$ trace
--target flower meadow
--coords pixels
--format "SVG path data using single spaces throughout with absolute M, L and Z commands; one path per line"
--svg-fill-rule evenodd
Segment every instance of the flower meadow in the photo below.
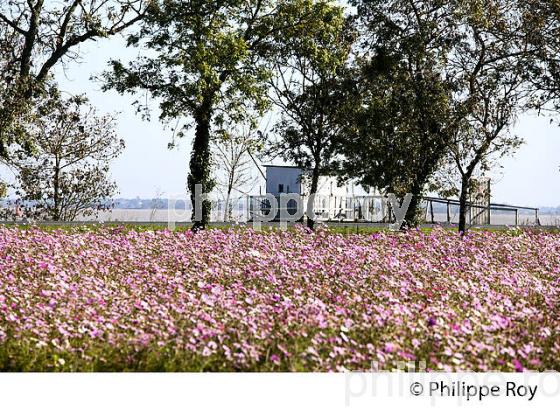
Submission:
M 76 231 L 0 228 L 0 369 L 16 371 L 322 371 L 369 370 L 375 361 L 377 369 L 392 370 L 401 362 L 424 362 L 428 371 L 487 371 L 560 370 L 560 234 L 540 232 L 471 232 L 463 238 L 448 230 L 342 235 L 323 230 L 311 233 L 299 228 L 291 231 L 211 230 L 199 233 L 160 231 L 139 232 L 107 228 L 95 231 Z

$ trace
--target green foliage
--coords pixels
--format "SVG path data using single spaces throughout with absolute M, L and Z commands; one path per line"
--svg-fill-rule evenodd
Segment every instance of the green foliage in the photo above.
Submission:
M 273 129 L 275 138 L 269 140 L 268 155 L 272 157 L 279 156 L 303 168 L 311 170 L 310 195 L 317 192 L 319 175 L 330 171 L 345 110 L 348 89 L 344 85 L 343 75 L 347 67 L 355 33 L 349 20 L 344 15 L 344 9 L 329 2 L 313 2 L 311 12 L 315 19 L 303 27 L 291 28 L 277 42 L 274 58 L 271 63 L 275 74 L 270 82 L 272 89 L 272 101 L 279 111 L 280 117 Z M 313 229 L 313 221 L 308 219 L 308 226 Z
M 343 157 L 338 172 L 357 179 L 361 184 L 401 196 L 412 192 L 413 198 L 404 222 L 410 226 L 417 226 L 420 200 L 429 179 L 439 167 L 445 156 L 453 133 L 452 118 L 451 83 L 447 80 L 444 70 L 449 51 L 457 41 L 451 7 L 448 2 L 433 0 L 412 2 L 400 0 L 388 1 L 353 1 L 358 8 L 358 22 L 362 35 L 361 39 L 364 52 L 351 75 L 356 82 L 356 90 L 353 95 L 354 111 L 345 130 L 341 153 Z
M 532 66 L 542 47 L 532 43 L 529 27 L 534 18 L 525 13 L 528 3 L 515 0 L 470 1 L 462 0 L 447 2 L 435 0 L 352 1 L 357 8 L 359 26 L 364 37 L 363 47 L 366 51 L 359 57 L 361 102 L 357 109 L 356 120 L 350 126 L 344 152 L 347 161 L 342 163 L 352 176 L 357 176 L 364 184 L 399 193 L 412 192 L 418 199 L 427 186 L 433 189 L 443 188 L 433 174 L 442 169 L 460 181 L 461 216 L 460 229 L 464 232 L 467 197 L 473 175 L 482 176 L 500 157 L 513 153 L 522 140 L 509 132 L 519 113 L 535 106 L 527 68 Z M 418 204 L 413 200 L 406 219 L 409 224 L 416 224 L 414 211 Z
M 530 85 L 528 81 L 527 66 L 538 53 L 538 48 L 530 44 L 530 38 L 524 34 L 527 28 L 523 10 L 518 0 L 494 0 L 482 2 L 459 1 L 456 8 L 457 30 L 461 35 L 461 40 L 450 54 L 447 71 L 449 76 L 453 79 L 455 88 L 453 93 L 456 134 L 450 148 L 450 162 L 454 164 L 461 183 L 459 229 L 463 233 L 466 229 L 467 200 L 470 196 L 471 178 L 483 176 L 497 160 L 506 155 L 511 155 L 522 143 L 522 139 L 511 133 L 511 129 L 519 114 L 533 106 Z
M 6 0 L 0 4 L 0 158 L 34 163 L 45 148 L 31 129 L 53 114 L 34 108 L 48 105 L 53 86 L 51 71 L 58 64 L 71 62 L 79 58 L 79 44 L 120 33 L 138 24 L 136 31 L 127 36 L 128 46 L 140 49 L 139 57 L 130 62 L 112 60 L 110 70 L 103 74 L 104 88 L 135 95 L 138 113 L 150 118 L 145 92 L 158 101 L 160 121 L 174 124 L 173 135 L 179 138 L 195 129 L 187 187 L 193 196 L 197 184 L 207 193 L 213 190 L 211 142 L 243 123 L 254 129 L 258 118 L 274 104 L 280 113 L 268 145 L 269 153 L 313 170 L 312 193 L 320 173 L 338 173 L 341 179 L 356 178 L 364 185 L 399 194 L 413 193 L 415 197 L 405 218 L 408 225 L 417 225 L 418 199 L 427 188 L 461 196 L 462 231 L 471 180 L 486 173 L 504 156 L 513 153 L 523 140 L 510 132 L 518 114 L 530 109 L 558 111 L 560 96 L 560 0 L 351 0 L 352 10 L 324 0 L 72 0 L 67 2 Z M 45 176 L 26 171 L 19 176 L 30 194 L 33 179 Z M 204 201 L 202 219 L 195 229 L 206 227 L 211 203 Z M 446 182 L 434 177 L 438 170 L 445 172 Z M 47 167 L 34 166 L 36 171 L 46 172 Z M 85 185 L 102 183 L 100 177 Z
M 132 93 L 143 90 L 160 101 L 160 120 L 165 122 L 182 118 L 187 120 L 179 130 L 174 130 L 180 138 L 192 125 L 196 126 L 191 156 L 188 188 L 194 203 L 195 186 L 200 185 L 204 193 L 210 193 L 215 185 L 211 175 L 211 157 L 210 142 L 213 137 L 210 129 L 222 127 L 226 123 L 239 123 L 248 119 L 250 112 L 262 113 L 267 107 L 267 81 L 271 75 L 265 61 L 275 48 L 277 40 L 283 37 L 281 33 L 303 25 L 314 18 L 308 9 L 313 2 L 308 0 L 276 1 L 265 0 L 251 1 L 230 0 L 226 1 L 195 0 L 187 1 L 155 1 L 139 31 L 128 38 L 128 46 L 141 46 L 151 51 L 127 65 L 119 61 L 111 61 L 111 70 L 104 75 L 106 89 L 113 88 L 122 93 Z M 210 211 L 209 200 L 202 203 L 202 220 L 195 223 L 195 229 L 204 228 L 208 223 Z M 137 99 L 137 107 L 146 117 L 150 112 L 142 101 Z
M 105 89 L 113 88 L 122 93 L 134 93 L 138 90 L 146 90 L 154 97 L 162 100 L 160 119 L 164 121 L 196 116 L 205 103 L 214 114 L 211 122 L 221 124 L 227 119 L 242 120 L 245 115 L 246 108 L 253 105 L 262 110 L 266 103 L 261 80 L 266 77 L 267 72 L 257 59 L 258 43 L 257 25 L 267 23 L 271 18 L 264 13 L 270 10 L 271 2 L 258 2 L 250 3 L 235 1 L 176 1 L 164 1 L 154 2 L 152 9 L 138 32 L 128 37 L 128 46 L 147 48 L 151 51 L 127 65 L 117 60 L 111 61 L 111 71 L 105 73 Z M 147 108 L 140 99 L 136 101 L 139 111 L 149 116 Z M 179 136 L 193 124 L 189 120 L 179 132 Z
M 526 38 L 531 48 L 535 51 L 533 58 L 526 60 L 525 68 L 536 98 L 533 102 L 535 108 L 541 111 L 550 111 L 557 115 L 560 111 L 560 0 L 527 0 L 519 2 L 523 23 L 519 34 Z

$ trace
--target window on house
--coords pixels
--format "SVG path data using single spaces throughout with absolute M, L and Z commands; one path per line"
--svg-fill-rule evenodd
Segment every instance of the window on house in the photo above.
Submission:
M 283 184 L 279 184 L 278 188 L 278 192 L 281 193 L 285 192 L 284 191 L 284 186 Z

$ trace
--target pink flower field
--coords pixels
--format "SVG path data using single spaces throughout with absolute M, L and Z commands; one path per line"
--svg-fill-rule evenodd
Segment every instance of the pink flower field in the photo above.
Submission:
M 40 371 L 319 371 L 370 370 L 373 361 L 378 369 L 393 369 L 401 362 L 425 363 L 429 371 L 485 371 L 560 370 L 560 234 L 540 232 L 472 232 L 462 239 L 454 232 L 434 228 L 431 232 L 381 233 L 365 235 L 340 235 L 324 230 L 312 234 L 302 230 L 283 232 L 226 231 L 212 230 L 201 233 L 158 231 L 139 232 L 113 228 L 85 232 L 8 229 L 0 228 L 0 370 Z

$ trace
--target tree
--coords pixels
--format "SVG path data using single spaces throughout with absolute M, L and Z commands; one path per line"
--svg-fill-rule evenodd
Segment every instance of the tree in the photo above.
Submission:
M 518 147 L 522 144 L 523 140 L 510 131 L 521 109 L 519 84 L 513 78 L 509 84 L 501 81 L 507 77 L 506 73 L 496 71 L 494 79 L 488 76 L 483 80 L 486 84 L 483 90 L 478 90 L 479 100 L 476 110 L 468 116 L 464 125 L 458 133 L 451 147 L 451 157 L 456 166 L 460 178 L 459 211 L 459 231 L 464 233 L 466 229 L 467 214 L 469 207 L 470 193 L 476 170 L 482 175 L 492 168 L 492 164 L 502 157 L 513 154 Z
M 214 146 L 216 151 L 215 160 L 216 169 L 221 174 L 217 179 L 217 186 L 223 194 L 224 204 L 224 221 L 227 222 L 232 219 L 232 210 L 231 197 L 234 192 L 243 193 L 242 189 L 254 184 L 256 180 L 251 171 L 254 167 L 252 152 L 259 149 L 260 142 L 255 136 L 255 128 L 251 125 L 244 127 L 237 127 L 231 132 L 224 131 L 223 135 L 215 141 Z
M 344 16 L 344 9 L 326 2 L 316 2 L 313 6 L 314 24 L 287 31 L 282 39 L 278 39 L 274 63 L 275 75 L 270 82 L 272 89 L 272 101 L 279 110 L 280 118 L 274 128 L 278 138 L 270 143 L 269 152 L 272 156 L 278 155 L 287 161 L 292 161 L 302 168 L 311 170 L 310 201 L 318 190 L 319 176 L 331 168 L 345 105 L 344 100 L 345 89 L 340 80 L 343 75 L 351 50 L 354 34 L 348 21 Z M 313 230 L 314 218 L 307 218 L 307 226 Z
M 38 219 L 71 221 L 80 215 L 90 215 L 99 210 L 108 208 L 110 199 L 116 192 L 116 185 L 110 181 L 108 175 L 110 162 L 120 154 L 124 147 L 124 141 L 119 139 L 114 130 L 116 121 L 110 115 L 99 116 L 94 108 L 89 105 L 84 97 L 80 96 L 62 100 L 56 91 L 51 91 L 48 98 L 36 109 L 35 121 L 26 126 L 26 132 L 34 148 L 32 156 L 24 151 L 12 149 L 6 161 L 17 172 L 16 187 L 21 201 L 30 205 L 29 209 L 30 215 Z
M 356 84 L 353 94 L 354 110 L 345 129 L 344 139 L 340 145 L 343 156 L 339 170 L 343 176 L 355 178 L 363 185 L 401 196 L 411 193 L 412 198 L 403 223 L 408 226 L 418 225 L 419 208 L 426 185 L 446 156 L 453 132 L 451 95 L 452 83 L 447 80 L 445 69 L 448 56 L 458 39 L 451 2 L 407 0 L 352 1 L 357 6 L 362 48 L 353 74 Z
M 105 89 L 113 88 L 122 93 L 133 93 L 141 89 L 160 100 L 160 120 L 165 122 L 179 118 L 188 119 L 177 135 L 182 136 L 190 127 L 195 126 L 188 180 L 188 188 L 194 206 L 196 199 L 196 186 L 201 187 L 203 193 L 210 193 L 215 184 L 211 176 L 211 130 L 214 125 L 219 128 L 227 121 L 237 123 L 242 122 L 250 111 L 261 112 L 266 108 L 266 80 L 270 74 L 263 63 L 263 58 L 269 54 L 273 40 L 282 30 L 304 24 L 314 18 L 309 12 L 311 0 L 274 1 L 270 0 L 239 1 L 235 0 L 195 0 L 187 1 L 169 0 L 157 1 L 138 32 L 128 38 L 129 46 L 142 46 L 150 50 L 152 54 L 143 56 L 127 65 L 117 61 L 111 61 L 112 69 L 105 74 Z M 201 218 L 195 218 L 197 206 L 193 207 L 193 230 L 205 229 L 209 221 L 211 203 L 207 198 L 201 204 L 202 213 Z M 138 100 L 139 109 L 147 108 Z
M 29 112 L 34 104 L 33 100 L 41 95 L 48 88 L 47 83 L 55 66 L 75 61 L 79 56 L 78 48 L 81 44 L 120 33 L 142 19 L 151 0 L 72 0 L 61 2 L 38 0 L 3 0 L 0 4 L 0 157 L 4 156 L 9 146 L 14 143 L 19 143 L 23 146 L 28 146 L 24 132 Z
M 459 232 L 466 232 L 466 216 L 468 208 L 469 189 L 474 172 L 487 170 L 490 160 L 512 153 L 519 145 L 521 140 L 510 133 L 510 129 L 519 113 L 530 105 L 526 66 L 539 50 L 531 44 L 528 36 L 524 35 L 525 27 L 516 0 L 494 0 L 492 1 L 468 1 L 460 2 L 457 8 L 457 15 L 460 22 L 459 31 L 462 35 L 462 39 L 450 56 L 449 62 L 448 75 L 454 79 L 455 88 L 454 94 L 456 133 L 450 152 L 461 178 L 459 221 Z
M 544 110 L 556 113 L 560 112 L 560 2 L 556 0 L 518 0 L 519 13 L 522 17 L 522 31 L 518 34 L 526 37 L 528 42 L 535 51 L 531 59 L 525 60 L 526 68 L 532 88 L 537 97 L 534 101 L 534 107 L 540 111 Z
M 519 139 L 509 134 L 510 128 L 518 114 L 530 105 L 527 92 L 528 62 L 537 55 L 538 47 L 532 44 L 518 0 L 458 0 L 447 2 L 436 0 L 410 0 L 378 1 L 354 1 L 358 8 L 359 19 L 366 25 L 373 56 L 373 78 L 371 98 L 365 93 L 366 126 L 357 123 L 353 155 L 366 140 L 369 151 L 364 157 L 371 163 L 364 175 L 371 170 L 369 182 L 393 187 L 394 183 L 414 192 L 417 199 L 433 175 L 445 162 L 449 155 L 461 175 L 460 214 L 459 231 L 465 232 L 470 184 L 475 173 L 485 169 L 493 159 L 511 153 L 519 144 Z M 406 220 L 410 222 L 416 207 L 416 203 L 410 205 Z

